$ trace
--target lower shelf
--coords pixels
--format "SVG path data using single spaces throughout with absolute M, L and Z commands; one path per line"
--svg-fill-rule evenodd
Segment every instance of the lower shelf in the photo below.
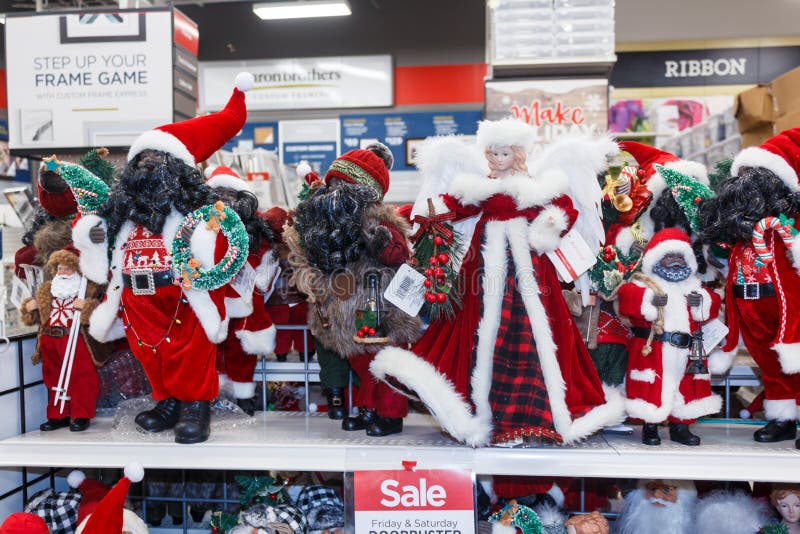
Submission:
M 800 455 L 793 440 L 769 445 L 753 442 L 752 433 L 759 426 L 751 424 L 699 423 L 692 430 L 703 438 L 702 446 L 690 448 L 665 440 L 659 448 L 641 445 L 638 427 L 633 435 L 596 435 L 582 443 L 570 446 L 545 446 L 537 448 L 489 448 L 473 449 L 459 445 L 441 432 L 431 416 L 414 414 L 406 418 L 404 433 L 384 438 L 371 438 L 360 432 L 343 432 L 338 421 L 329 420 L 324 414 L 269 412 L 230 423 L 213 423 L 211 440 L 197 445 L 179 445 L 172 442 L 169 432 L 156 436 L 115 430 L 109 417 L 98 417 L 86 432 L 72 433 L 65 429 L 48 433 L 36 431 L 0 441 L 0 466 L 120 467 L 132 460 L 139 460 L 146 468 L 334 471 L 339 472 L 367 469 L 399 469 L 403 460 L 416 460 L 419 468 L 458 466 L 471 468 L 479 474 L 632 478 L 661 478 L 707 480 L 753 480 L 797 483 Z M 662 429 L 662 438 L 666 438 L 667 429 Z

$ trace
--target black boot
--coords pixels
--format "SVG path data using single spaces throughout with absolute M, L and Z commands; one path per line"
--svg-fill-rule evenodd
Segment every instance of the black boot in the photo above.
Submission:
M 658 433 L 658 425 L 653 423 L 646 423 L 643 425 L 642 436 L 642 443 L 646 445 L 654 446 L 658 446 L 662 443 Z
M 343 420 L 346 414 L 346 409 L 344 403 L 344 389 L 339 387 L 334 387 L 326 389 L 326 394 L 328 405 L 328 418 L 335 420 Z
M 342 422 L 342 429 L 346 431 L 356 431 L 365 429 L 377 419 L 377 412 L 360 407 L 359 410 L 359 414 L 355 417 L 346 416 Z
M 253 416 L 256 409 L 256 400 L 255 396 L 250 398 L 236 399 L 236 403 L 248 416 Z
M 170 398 L 158 402 L 154 408 L 140 413 L 135 418 L 136 424 L 148 432 L 160 432 L 174 427 L 178 421 L 180 412 L 181 402 L 174 398 Z
M 195 401 L 191 402 L 182 402 L 179 420 L 174 429 L 176 443 L 187 444 L 199 443 L 207 440 L 210 435 L 210 401 Z
M 286 362 L 287 360 L 287 353 L 279 354 L 276 353 L 276 358 L 277 362 Z
M 70 417 L 66 417 L 61 419 L 49 419 L 44 423 L 40 424 L 40 431 L 45 432 L 51 431 L 66 427 L 70 425 Z
M 692 434 L 689 429 L 689 425 L 682 423 L 677 423 L 669 422 L 669 428 L 670 440 L 679 443 L 689 446 L 696 446 L 700 445 L 701 440 L 699 436 Z
M 85 431 L 89 427 L 91 419 L 85 418 L 76 418 L 71 420 L 69 427 L 70 431 L 74 432 L 78 432 Z
M 402 432 L 403 428 L 403 418 L 394 418 L 378 416 L 375 421 L 368 425 L 366 429 L 366 435 L 377 437 L 386 436 Z
M 772 419 L 762 428 L 754 432 L 754 441 L 764 443 L 770 443 L 787 440 L 792 440 L 796 439 L 796 420 L 783 421 Z

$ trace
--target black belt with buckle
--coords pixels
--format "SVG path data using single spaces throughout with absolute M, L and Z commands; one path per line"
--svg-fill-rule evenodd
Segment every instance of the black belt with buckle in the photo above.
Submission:
M 692 337 L 690 334 L 682 332 L 665 332 L 662 334 L 654 334 L 653 339 L 655 341 L 659 341 L 668 343 L 673 346 L 679 348 L 689 348 L 691 345 Z M 645 339 L 648 339 L 650 335 L 650 329 L 641 327 L 632 327 L 631 331 L 634 336 Z
M 733 287 L 733 293 L 736 298 L 740 298 L 746 300 L 756 300 L 762 298 L 777 296 L 776 294 L 773 283 L 748 283 L 744 284 L 735 284 Z
M 175 282 L 175 276 L 172 270 L 155 272 L 149 269 L 131 269 L 130 274 L 123 274 L 123 283 L 124 287 L 131 289 L 134 295 L 155 295 L 155 288 L 171 285 Z
M 65 327 L 57 326 L 47 326 L 43 327 L 41 332 L 43 336 L 44 335 L 55 338 L 61 338 L 69 334 L 69 329 Z

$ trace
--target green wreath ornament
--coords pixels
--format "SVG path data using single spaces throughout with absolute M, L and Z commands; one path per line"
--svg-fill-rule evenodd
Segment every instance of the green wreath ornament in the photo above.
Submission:
M 187 215 L 179 228 L 172 245 L 173 269 L 184 290 L 194 289 L 201 290 L 215 290 L 230 282 L 243 266 L 249 254 L 249 239 L 245 228 L 238 215 L 229 207 L 219 201 L 212 205 L 206 205 Z M 220 261 L 209 270 L 202 269 L 200 261 L 192 256 L 190 245 L 182 236 L 183 229 L 195 230 L 201 223 L 205 223 L 207 228 L 217 233 L 221 231 L 228 241 L 228 248 Z

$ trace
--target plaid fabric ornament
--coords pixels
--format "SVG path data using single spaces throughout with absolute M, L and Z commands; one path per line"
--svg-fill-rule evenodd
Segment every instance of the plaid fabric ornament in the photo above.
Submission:
M 344 508 L 342 500 L 333 488 L 321 485 L 310 485 L 303 488 L 297 498 L 295 504 L 306 515 L 309 530 L 321 530 L 335 528 L 344 526 Z
M 33 495 L 26 505 L 24 511 L 37 515 L 45 521 L 52 534 L 73 534 L 77 526 L 79 505 L 81 500 L 81 493 L 72 490 L 56 492 L 48 488 Z
M 265 504 L 256 504 L 241 513 L 240 519 L 243 524 L 256 528 L 273 529 L 275 524 L 288 526 L 293 534 L 305 534 L 308 530 L 308 522 L 305 516 L 301 510 L 294 506 L 286 504 L 281 504 L 273 506 Z

